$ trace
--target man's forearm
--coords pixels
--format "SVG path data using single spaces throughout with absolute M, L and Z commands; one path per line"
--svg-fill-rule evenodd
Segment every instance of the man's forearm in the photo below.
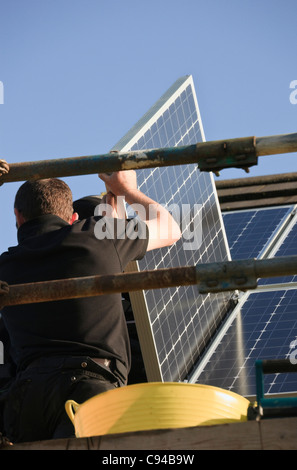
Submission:
M 149 229 L 149 237 L 148 250 L 171 245 L 181 238 L 181 234 L 180 227 L 166 209 L 155 201 L 137 189 L 136 171 L 122 171 L 110 175 L 104 174 L 99 175 L 108 187 L 108 188 L 115 196 L 124 197 L 126 202 L 131 206 L 141 220 L 145 221 Z
M 171 245 L 180 239 L 181 235 L 180 227 L 179 226 L 167 209 L 138 190 L 134 189 L 126 192 L 124 196 L 126 201 L 141 220 L 145 221 L 149 229 L 149 239 L 148 250 Z

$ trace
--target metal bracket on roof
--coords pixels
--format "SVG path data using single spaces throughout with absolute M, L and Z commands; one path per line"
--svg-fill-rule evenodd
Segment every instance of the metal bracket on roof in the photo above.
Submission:
M 218 141 L 217 146 L 210 150 L 212 150 L 205 158 L 198 162 L 199 171 L 213 171 L 218 176 L 220 170 L 228 168 L 239 168 L 245 170 L 248 174 L 250 166 L 258 165 L 258 158 L 256 152 L 256 136 L 237 139 L 231 139 L 227 141 Z

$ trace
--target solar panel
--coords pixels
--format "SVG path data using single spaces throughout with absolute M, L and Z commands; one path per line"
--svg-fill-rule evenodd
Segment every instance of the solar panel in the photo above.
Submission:
M 207 344 L 214 331 L 226 313 L 229 303 L 230 294 L 200 295 L 196 286 L 146 291 L 130 294 L 135 319 L 147 375 L 149 381 L 157 380 L 170 381 L 183 380 Z M 183 235 L 181 240 L 171 247 L 149 252 L 144 259 L 129 266 L 130 270 L 142 270 L 189 265 L 194 265 L 200 262 L 220 261 L 229 259 L 229 251 L 212 175 L 208 173 L 201 173 L 196 165 L 182 165 L 178 166 L 137 171 L 138 185 L 145 194 L 170 208 L 174 208 L 173 214 L 181 225 Z M 124 151 L 163 147 L 183 146 L 205 140 L 192 76 L 179 78 L 173 85 L 122 139 L 116 144 L 112 150 Z
M 297 218 L 295 215 L 287 232 L 280 242 L 279 245 L 275 251 L 275 255 L 276 257 L 297 255 Z M 297 281 L 297 275 L 292 276 L 286 276 L 278 277 L 263 279 L 258 283 L 261 285 L 273 284 L 280 283 L 292 283 Z
M 289 358 L 297 347 L 294 343 L 297 338 L 297 319 L 296 315 L 297 305 L 297 290 L 278 290 L 250 294 L 238 310 L 233 322 L 219 343 L 199 378 L 199 382 L 221 387 L 225 389 L 231 390 L 244 396 L 256 396 L 255 361 L 259 359 L 278 359 Z M 264 389 L 266 394 L 293 393 L 297 391 L 297 374 L 272 374 L 264 377 Z
M 245 396 L 254 396 L 256 392 L 255 361 L 259 359 L 278 359 L 289 358 L 297 347 L 297 320 L 296 316 L 297 302 L 297 289 L 293 284 L 295 277 L 259 280 L 259 287 L 256 291 L 248 293 L 242 295 L 237 306 L 229 317 L 226 324 L 213 340 L 212 349 L 208 350 L 207 354 L 196 373 L 195 380 L 200 383 L 205 383 L 228 389 Z M 244 258 L 297 255 L 297 246 L 296 242 L 297 230 L 295 206 L 266 209 L 234 212 L 223 216 L 227 235 L 230 240 L 231 256 L 242 258 L 244 252 Z M 271 374 L 264 377 L 264 389 L 266 394 L 297 393 L 297 374 Z M 281 289 L 281 282 L 286 282 Z
M 260 209 L 229 212 L 222 214 L 232 259 L 245 259 L 262 257 L 264 254 L 264 249 L 274 237 L 274 234 L 277 233 L 281 225 L 286 221 L 292 210 L 292 207 L 279 207 Z

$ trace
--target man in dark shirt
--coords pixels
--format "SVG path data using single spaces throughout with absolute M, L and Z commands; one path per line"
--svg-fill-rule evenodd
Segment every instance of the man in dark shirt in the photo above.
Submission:
M 97 394 L 126 384 L 131 359 L 128 334 L 122 307 L 121 294 L 92 297 L 5 307 L 2 311 L 2 316 L 11 341 L 11 356 L 17 367 L 17 374 L 5 401 L 4 416 L 5 434 L 14 442 L 18 442 L 74 436 L 73 426 L 64 410 L 64 404 L 70 398 L 80 403 Z M 146 251 L 174 243 L 180 236 L 180 229 L 165 209 L 139 191 L 136 184 L 136 175 L 134 171 L 126 171 L 100 175 L 114 196 L 124 196 L 128 204 L 134 206 L 139 215 L 136 224 L 116 218 L 96 217 L 80 220 L 73 211 L 71 191 L 63 181 L 55 179 L 26 182 L 20 187 L 15 199 L 15 212 L 18 229 L 18 245 L 11 248 L 0 256 L 0 279 L 10 284 L 24 283 L 122 272 L 129 261 L 142 258 Z
M 129 337 L 131 352 L 131 364 L 128 377 L 128 385 L 147 382 L 147 378 L 139 340 L 133 311 L 130 299 L 130 295 L 127 291 L 122 294 L 122 304 L 126 321 Z M 112 204 L 113 195 L 108 192 L 101 196 L 89 195 L 91 196 L 86 196 L 77 200 L 73 203 L 74 212 L 78 213 L 79 219 L 85 219 L 91 217 L 96 213 L 100 212 L 100 206 L 109 203 L 112 208 L 116 204 Z M 113 212 L 113 216 L 118 217 L 117 213 Z

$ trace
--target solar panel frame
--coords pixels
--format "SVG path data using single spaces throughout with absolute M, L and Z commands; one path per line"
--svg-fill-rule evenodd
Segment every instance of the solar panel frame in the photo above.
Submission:
M 148 380 L 175 381 L 184 379 L 211 337 L 214 330 L 225 314 L 230 295 L 222 294 L 201 297 L 196 286 L 191 286 L 134 293 L 130 293 L 131 301 L 140 342 Z M 168 248 L 148 253 L 144 260 L 130 264 L 128 270 L 157 269 L 163 267 L 195 264 L 200 261 L 207 262 L 230 259 L 230 254 L 212 174 L 200 172 L 197 165 L 181 165 L 176 167 L 156 168 L 149 170 L 138 170 L 138 180 L 140 189 L 158 202 L 167 205 L 184 204 L 202 206 L 203 244 L 204 254 L 199 253 L 199 249 L 191 250 L 183 250 L 182 244 L 186 242 L 183 230 L 183 240 Z M 180 78 L 112 149 L 114 151 L 140 150 L 145 148 L 166 147 L 190 144 L 205 140 L 204 133 L 192 76 L 186 76 Z M 201 221 L 198 209 L 194 215 Z M 195 217 L 190 222 L 195 225 Z

